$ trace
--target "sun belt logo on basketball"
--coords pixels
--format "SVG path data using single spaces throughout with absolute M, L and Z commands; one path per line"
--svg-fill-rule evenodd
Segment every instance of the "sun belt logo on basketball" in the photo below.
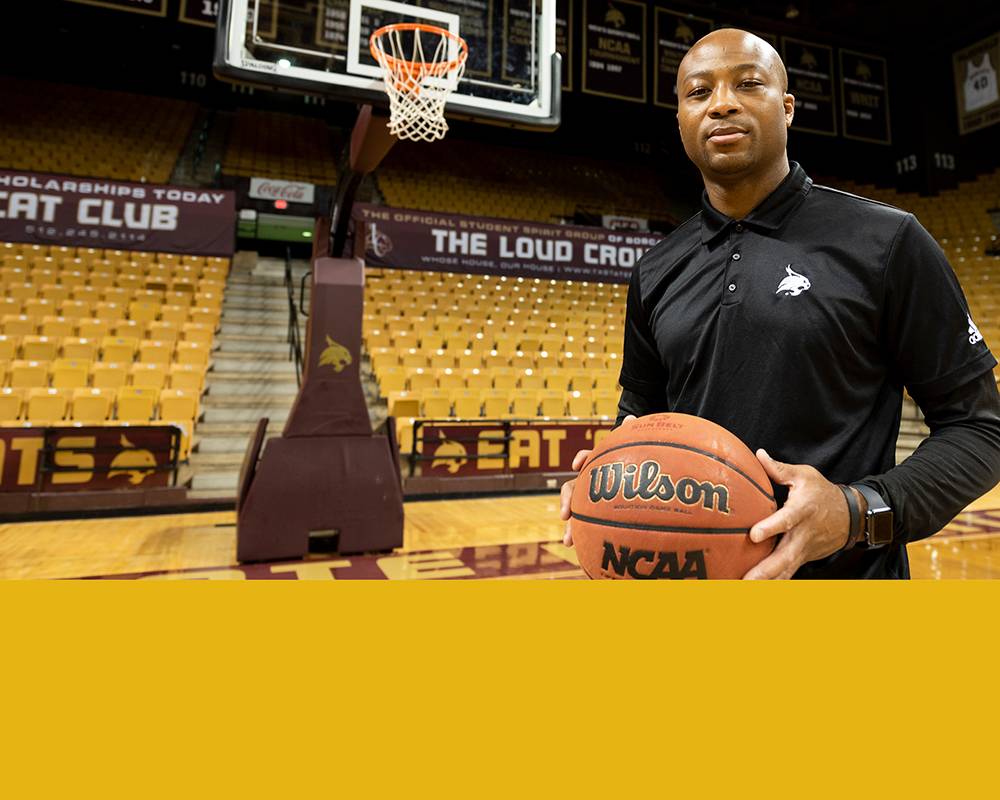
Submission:
M 591 469 L 589 493 L 590 500 L 595 503 L 613 501 L 619 497 L 627 500 L 640 499 L 644 501 L 655 501 L 669 502 L 675 499 L 686 505 L 693 506 L 701 504 L 706 510 L 713 510 L 723 514 L 729 514 L 729 492 L 726 486 L 696 479 L 691 477 L 683 477 L 675 483 L 669 474 L 661 474 L 659 463 L 653 460 L 645 460 L 641 464 L 618 462 L 605 463 Z

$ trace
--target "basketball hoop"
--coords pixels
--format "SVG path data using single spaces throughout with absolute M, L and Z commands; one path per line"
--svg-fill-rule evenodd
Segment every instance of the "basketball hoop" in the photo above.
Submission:
M 370 47 L 372 55 L 382 68 L 386 90 L 390 101 L 389 131 L 401 139 L 417 141 L 433 141 L 443 138 L 449 128 L 443 114 L 447 98 L 456 87 L 463 74 L 468 53 L 467 42 L 444 28 L 418 23 L 399 23 L 381 27 L 370 36 Z M 409 47 L 404 43 L 413 40 Z

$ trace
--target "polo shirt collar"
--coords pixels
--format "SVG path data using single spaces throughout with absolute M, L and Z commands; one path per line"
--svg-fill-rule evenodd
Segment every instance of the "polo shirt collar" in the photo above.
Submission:
M 811 189 L 812 181 L 797 162 L 791 161 L 789 173 L 772 193 L 759 203 L 741 222 L 749 227 L 770 230 L 777 229 Z M 714 208 L 709 201 L 707 191 L 702 191 L 701 240 L 706 244 L 735 221 Z

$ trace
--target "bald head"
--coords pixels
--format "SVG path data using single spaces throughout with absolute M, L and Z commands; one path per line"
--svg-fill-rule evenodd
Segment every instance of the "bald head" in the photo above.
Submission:
M 678 94 L 688 71 L 692 69 L 692 64 L 700 60 L 700 56 L 721 56 L 738 53 L 747 57 L 749 63 L 757 63 L 776 77 L 783 92 L 787 92 L 788 82 L 787 73 L 779 55 L 772 45 L 760 37 L 749 32 L 733 28 L 724 28 L 712 32 L 698 40 L 689 50 L 679 65 L 677 78 Z

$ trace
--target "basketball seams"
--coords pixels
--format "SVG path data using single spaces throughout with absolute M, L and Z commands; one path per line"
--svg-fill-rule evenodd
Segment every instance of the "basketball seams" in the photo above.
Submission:
M 602 519 L 579 514 L 571 511 L 571 518 L 586 523 L 615 528 L 634 530 L 644 530 L 661 533 L 705 534 L 712 535 L 733 535 L 744 536 L 749 533 L 750 527 L 734 528 L 704 528 L 633 523 Z
M 610 453 L 623 449 L 644 446 L 670 447 L 695 453 L 711 459 L 722 464 L 745 479 L 767 499 L 771 502 L 775 502 L 774 496 L 761 487 L 756 481 L 738 466 L 710 452 L 692 446 L 672 442 L 652 441 L 632 441 L 610 447 L 590 459 L 585 466 L 585 468 L 590 466 L 599 459 Z

